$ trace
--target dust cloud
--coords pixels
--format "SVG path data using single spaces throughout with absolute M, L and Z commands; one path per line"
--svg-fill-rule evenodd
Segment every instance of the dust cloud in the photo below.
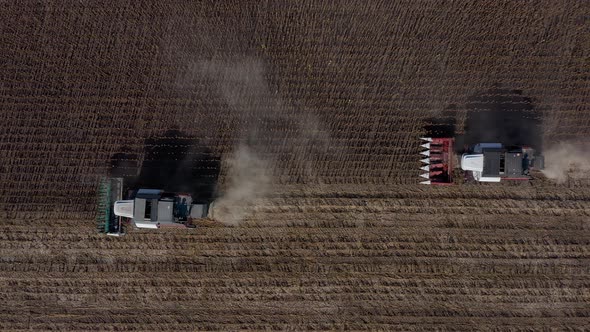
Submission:
M 268 163 L 262 159 L 248 147 L 245 145 L 240 145 L 229 159 L 228 187 L 225 191 L 224 195 L 217 199 L 212 207 L 212 217 L 227 224 L 236 225 L 246 217 L 250 213 L 258 198 L 264 197 L 271 185 L 272 179 Z
M 590 145 L 579 142 L 569 142 L 565 141 L 551 146 L 544 152 L 545 160 L 545 168 L 543 172 L 546 177 L 560 183 L 564 183 L 570 178 L 590 178 Z
M 281 98 L 278 89 L 272 88 L 267 79 L 265 65 L 260 59 L 248 57 L 230 59 L 201 61 L 194 64 L 192 71 L 196 76 L 205 78 L 208 85 L 212 86 L 231 111 L 233 119 L 238 123 L 239 134 L 232 153 L 223 158 L 227 171 L 227 176 L 220 191 L 221 196 L 216 200 L 211 208 L 211 215 L 217 220 L 232 225 L 237 225 L 255 210 L 257 201 L 265 198 L 273 189 L 281 175 L 280 161 L 269 156 L 289 156 L 288 164 L 299 170 L 301 178 L 309 179 L 316 178 L 314 168 L 310 161 L 312 156 L 325 153 L 329 148 L 329 135 L 323 130 L 321 122 L 315 115 L 290 104 L 285 104 Z
M 232 154 L 224 158 L 227 169 L 227 177 L 225 186 L 221 191 L 221 196 L 212 204 L 210 215 L 215 219 L 229 225 L 237 225 L 252 212 L 255 202 L 259 199 L 265 197 L 273 180 L 271 161 L 262 157 L 260 151 L 265 128 L 260 123 L 266 119 L 272 119 L 275 112 L 281 113 L 281 105 L 272 95 L 264 78 L 264 68 L 261 62 L 251 57 L 241 59 L 215 60 L 202 61 L 196 64 L 193 69 L 199 76 L 207 78 L 209 83 L 215 88 L 223 101 L 227 104 L 235 118 L 239 121 L 240 125 L 238 129 L 240 133 Z

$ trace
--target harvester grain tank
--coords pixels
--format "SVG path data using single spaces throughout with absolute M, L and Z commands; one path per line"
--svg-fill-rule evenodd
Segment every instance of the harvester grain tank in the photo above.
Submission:
M 455 167 L 459 168 L 469 177 L 479 182 L 498 182 L 510 180 L 531 180 L 531 170 L 542 170 L 544 166 L 544 159 L 542 155 L 538 155 L 533 148 L 525 146 L 506 146 L 500 143 L 479 143 L 467 148 L 467 152 L 459 156 L 454 153 L 454 138 L 434 138 L 426 137 L 421 139 L 423 143 L 422 148 L 421 170 L 426 171 L 420 175 L 424 179 L 419 183 L 434 185 L 448 185 L 453 183 L 453 171 Z

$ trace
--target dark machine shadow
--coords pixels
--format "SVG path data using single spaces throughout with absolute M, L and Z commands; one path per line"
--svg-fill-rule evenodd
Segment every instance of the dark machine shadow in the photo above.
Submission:
M 140 167 L 140 163 L 139 159 L 141 157 L 136 153 L 131 152 L 131 150 L 128 146 L 124 146 L 122 149 L 123 152 L 118 152 L 111 156 L 109 174 L 110 177 L 129 178 L 135 178 L 138 174 Z
M 197 139 L 178 130 L 171 129 L 159 136 L 145 139 L 143 150 L 143 161 L 135 154 L 127 152 L 121 152 L 113 155 L 111 159 L 111 177 L 124 177 L 125 188 L 132 190 L 143 188 L 161 189 L 172 192 L 187 192 L 192 194 L 194 200 L 198 202 L 209 202 L 213 200 L 219 175 L 221 162 L 219 157 L 214 155 L 211 150 L 199 144 Z
M 542 114 L 536 110 L 530 98 L 523 95 L 522 90 L 511 90 L 495 87 L 488 91 L 472 96 L 466 105 L 467 110 L 464 135 L 463 140 L 466 145 L 472 145 L 483 142 L 493 142 L 502 143 L 507 146 L 530 146 L 538 150 L 542 150 Z
M 491 89 L 471 96 L 465 106 L 465 120 L 463 133 L 458 133 L 458 112 L 456 105 L 450 105 L 435 117 L 426 118 L 424 128 L 427 136 L 435 138 L 448 137 L 455 137 L 455 150 L 459 153 L 464 152 L 467 147 L 480 143 L 501 143 L 507 146 L 530 146 L 542 152 L 542 113 L 536 110 L 530 97 L 524 96 L 521 90 L 513 90 L 503 89 L 496 86 Z
M 446 138 L 455 137 L 456 133 L 457 122 L 456 117 L 456 105 L 449 105 L 446 109 L 442 111 L 440 115 L 426 118 L 424 128 L 428 137 L 437 138 Z

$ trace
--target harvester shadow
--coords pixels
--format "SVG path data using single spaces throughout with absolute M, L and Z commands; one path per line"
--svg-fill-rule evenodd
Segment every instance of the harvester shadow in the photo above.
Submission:
M 122 149 L 123 152 L 119 152 L 111 156 L 109 176 L 111 177 L 129 179 L 135 178 L 138 174 L 140 166 L 140 157 L 138 153 L 134 153 L 128 146 L 124 146 Z
M 542 150 L 542 114 L 534 108 L 531 98 L 524 96 L 521 90 L 511 90 L 495 87 L 489 90 L 479 93 L 470 97 L 464 106 L 464 110 L 457 110 L 456 105 L 450 105 L 435 117 L 426 118 L 424 129 L 428 137 L 436 138 L 455 137 L 455 151 L 460 153 L 469 147 L 479 143 L 501 143 L 507 146 L 530 146 L 538 150 Z M 464 111 L 465 119 L 462 132 L 457 132 L 460 125 L 458 115 Z
M 450 105 L 438 115 L 434 117 L 430 117 L 425 119 L 425 123 L 424 129 L 426 132 L 428 137 L 437 138 L 454 137 L 456 134 L 457 121 L 456 118 L 456 109 L 455 105 Z
M 470 146 L 483 142 L 498 142 L 508 146 L 529 146 L 542 150 L 542 114 L 534 108 L 531 98 L 524 96 L 521 90 L 515 90 L 501 89 L 496 87 L 488 91 L 472 96 L 466 105 L 465 134 L 463 138 L 464 144 Z
M 132 160 L 140 160 L 132 153 L 116 153 L 111 160 L 111 176 L 123 175 L 126 189 L 151 188 L 174 192 L 186 192 L 191 193 L 195 201 L 204 202 L 213 201 L 220 170 L 220 158 L 214 155 L 211 150 L 199 144 L 197 139 L 178 130 L 172 129 L 157 137 L 145 138 L 143 150 L 143 161 L 137 161 L 134 165 Z M 135 174 L 130 170 L 135 166 Z

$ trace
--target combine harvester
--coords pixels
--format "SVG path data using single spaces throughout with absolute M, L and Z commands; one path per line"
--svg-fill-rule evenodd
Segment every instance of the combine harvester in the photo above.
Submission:
M 525 146 L 513 146 L 507 147 L 500 143 L 479 143 L 470 147 L 460 156 L 454 153 L 454 138 L 434 138 L 426 137 L 421 139 L 423 143 L 421 147 L 423 148 L 421 161 L 423 165 L 420 169 L 426 172 L 420 175 L 422 179 L 421 184 L 433 185 L 449 185 L 454 183 L 453 174 L 455 168 L 459 168 L 464 172 L 465 176 L 479 182 L 498 182 L 510 180 L 531 180 L 531 170 L 544 170 L 544 157 L 536 154 L 533 148 Z
M 207 218 L 209 211 L 210 203 L 194 203 L 191 194 L 185 193 L 171 193 L 158 189 L 139 189 L 128 194 L 129 199 L 122 201 L 123 191 L 123 178 L 108 178 L 101 181 L 99 192 L 100 197 L 98 209 L 99 213 L 97 219 L 99 233 L 105 233 L 112 236 L 124 236 L 123 219 L 130 219 L 137 228 L 143 228 L 154 229 L 170 227 L 189 228 L 196 228 L 192 223 L 193 219 Z

